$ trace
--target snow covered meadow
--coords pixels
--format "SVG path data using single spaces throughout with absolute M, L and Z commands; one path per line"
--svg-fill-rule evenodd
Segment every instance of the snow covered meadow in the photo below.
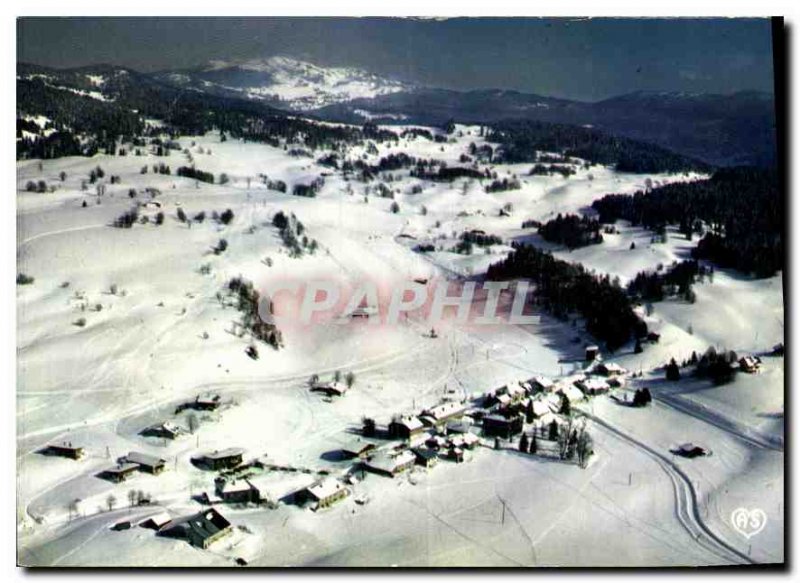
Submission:
M 229 566 L 239 559 L 258 566 L 653 566 L 769 563 L 784 561 L 784 357 L 764 356 L 761 372 L 719 387 L 698 379 L 664 380 L 664 364 L 713 347 L 758 355 L 784 341 L 782 275 L 756 280 L 719 268 L 712 280 L 695 285 L 695 303 L 669 299 L 641 309 L 647 323 L 661 338 L 637 355 L 632 344 L 605 358 L 636 374 L 622 389 L 574 403 L 594 438 L 594 453 L 586 466 L 518 452 L 516 441 L 498 445 L 487 437 L 458 464 L 444 458 L 431 468 L 417 467 L 394 478 L 349 472 L 350 464 L 331 454 L 359 437 L 364 417 L 386 426 L 395 414 L 418 412 L 446 400 L 470 402 L 500 387 L 541 375 L 555 379 L 580 371 L 584 347 L 595 342 L 582 328 L 543 314 L 529 325 L 461 326 L 448 319 L 433 326 L 411 315 L 393 326 L 359 320 L 282 327 L 282 349 L 259 343 L 255 357 L 227 284 L 240 275 L 258 288 L 279 282 L 323 279 L 349 286 L 368 279 L 387 289 L 410 280 L 477 277 L 511 251 L 511 241 L 528 242 L 627 284 L 637 273 L 689 257 L 690 243 L 673 229 L 658 243 L 649 231 L 621 222 L 599 243 L 570 251 L 545 241 L 522 221 L 547 221 L 562 213 L 589 212 L 590 203 L 608 193 L 632 193 L 647 187 L 701 176 L 624 174 L 602 166 L 577 165 L 574 175 L 528 175 L 531 164 L 490 164 L 498 178 L 519 179 L 520 189 L 488 193 L 480 181 L 431 182 L 394 170 L 388 197 L 311 158 L 265 144 L 244 142 L 214 134 L 181 137 L 168 158 L 151 153 L 17 162 L 18 271 L 34 281 L 17 287 L 17 519 L 19 563 L 42 566 Z M 318 512 L 281 502 L 271 506 L 215 504 L 234 526 L 233 533 L 203 550 L 137 525 L 159 511 L 175 519 L 203 511 L 202 493 L 214 490 L 214 474 L 192 463 L 198 453 L 242 447 L 246 460 L 261 459 L 263 488 L 275 501 L 325 475 L 346 477 L 348 497 Z M 345 156 L 372 162 L 396 152 L 458 164 L 471 146 L 485 143 L 476 126 L 461 126 L 443 143 L 414 135 L 371 147 L 349 146 Z M 137 472 L 120 484 L 97 476 L 132 450 L 166 460 L 160 475 Z M 294 257 L 273 222 L 278 212 L 293 213 L 317 249 Z M 730 514 L 738 508 L 762 509 L 768 519 L 762 531 L 748 539 L 735 529 Z M 338 371 L 355 379 L 344 396 L 331 398 L 308 390 L 311 375 L 329 380 Z M 482 231 L 501 240 L 467 254 L 452 251 L 465 231 Z M 224 405 L 209 413 L 176 412 L 180 405 L 208 393 L 219 395 Z M 645 386 L 654 394 L 651 406 L 624 407 L 619 395 Z M 143 436 L 141 430 L 169 421 L 185 430 L 176 440 Z M 173 173 L 190 160 L 199 169 L 228 179 L 211 184 Z M 85 449 L 79 461 L 40 453 L 49 445 L 66 442 Z M 710 456 L 686 460 L 670 452 L 688 441 L 712 450 Z M 325 178 L 315 197 L 292 196 L 292 186 Z M 130 229 L 111 224 L 137 204 L 138 220 Z M 129 491 L 144 491 L 151 504 L 129 504 Z M 159 162 L 172 166 L 171 175 L 153 172 Z M 111 527 L 127 520 L 133 527 L 115 532 Z M 97 166 L 105 176 L 88 183 Z M 288 192 L 268 187 L 282 180 Z M 27 187 L 46 183 L 45 193 Z

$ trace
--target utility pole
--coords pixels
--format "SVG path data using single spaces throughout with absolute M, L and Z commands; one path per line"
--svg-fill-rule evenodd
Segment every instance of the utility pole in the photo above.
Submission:
M 501 524 L 504 524 L 505 520 L 506 503 L 501 498 L 502 509 L 502 513 Z

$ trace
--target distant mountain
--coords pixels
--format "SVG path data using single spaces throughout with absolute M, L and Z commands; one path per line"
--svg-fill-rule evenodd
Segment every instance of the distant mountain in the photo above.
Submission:
M 245 98 L 264 102 L 277 107 L 303 112 L 341 102 L 361 98 L 369 98 L 414 89 L 411 85 L 385 78 L 354 68 L 327 68 L 280 55 L 264 59 L 253 59 L 239 62 L 213 61 L 202 67 L 188 70 L 168 71 L 155 74 L 155 78 L 178 87 L 189 88 L 224 96 Z
M 716 166 L 744 165 L 773 166 L 777 162 L 774 96 L 765 93 L 743 92 L 727 95 L 697 94 L 670 92 L 636 92 L 592 103 L 553 98 L 514 91 L 496 89 L 461 91 L 418 87 L 353 68 L 326 68 L 284 56 L 236 62 L 216 61 L 195 69 L 144 74 L 122 67 L 103 65 L 61 70 L 24 64 L 17 65 L 18 105 L 24 115 L 42 114 L 70 126 L 92 125 L 88 111 L 116 112 L 120 116 L 135 114 L 166 120 L 187 131 L 201 129 L 211 123 L 205 111 L 214 110 L 217 119 L 225 119 L 225 111 L 281 116 L 292 112 L 325 120 L 361 124 L 366 123 L 444 125 L 448 120 L 487 124 L 516 119 L 588 127 L 610 134 L 653 144 Z M 54 104 L 68 105 L 69 115 L 61 115 Z M 89 104 L 84 112 L 75 105 L 75 97 Z M 47 108 L 55 117 L 41 111 Z
M 383 123 L 412 123 L 440 125 L 452 119 L 461 122 L 488 123 L 512 119 L 520 119 L 592 127 L 612 134 L 652 143 L 717 166 L 742 165 L 773 166 L 776 161 L 775 111 L 773 95 L 764 93 L 746 92 L 724 95 L 655 92 L 637 92 L 593 103 L 557 99 L 513 91 L 485 90 L 464 92 L 432 89 L 420 89 L 329 105 L 312 113 L 326 120 L 362 123 L 368 120 Z

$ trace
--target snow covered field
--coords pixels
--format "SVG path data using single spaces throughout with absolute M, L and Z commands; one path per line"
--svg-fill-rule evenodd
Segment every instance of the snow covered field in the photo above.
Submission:
M 646 178 L 661 182 L 698 177 L 625 175 L 597 165 L 571 176 L 526 176 L 531 164 L 493 166 L 499 177 L 518 175 L 521 189 L 489 194 L 476 182 L 432 183 L 405 176 L 389 183 L 395 200 L 364 193 L 364 184 L 345 181 L 340 173 L 268 145 L 238 142 L 213 135 L 179 138 L 200 170 L 230 176 L 229 184 L 209 184 L 173 175 L 187 160 L 184 154 L 34 160 L 17 163 L 18 271 L 36 278 L 31 285 L 18 285 L 17 467 L 18 558 L 24 565 L 230 565 L 240 556 L 252 565 L 425 566 L 629 566 L 708 565 L 783 561 L 783 419 L 784 359 L 766 357 L 761 375 L 739 374 L 734 383 L 716 388 L 707 381 L 665 382 L 661 365 L 713 346 L 743 353 L 761 352 L 784 340 L 782 276 L 757 281 L 718 269 L 712 283 L 697 284 L 694 305 L 670 300 L 655 304 L 647 322 L 662 338 L 639 355 L 625 348 L 613 360 L 644 375 L 632 384 L 651 387 L 654 405 L 634 410 L 602 395 L 579 407 L 589 416 L 596 451 L 588 467 L 519 454 L 512 443 L 500 451 L 478 446 L 463 465 L 441 460 L 436 467 L 394 479 L 368 474 L 344 501 L 317 513 L 282 504 L 275 509 L 218 506 L 237 528 L 234 536 L 205 551 L 138 527 L 116 533 L 110 525 L 163 510 L 177 518 L 203 509 L 191 496 L 213 489 L 214 473 L 196 468 L 189 459 L 200 452 L 233 447 L 308 476 L 345 470 L 330 454 L 352 440 L 365 415 L 386 425 L 393 414 L 434 406 L 445 396 L 469 397 L 538 374 L 554 377 L 571 372 L 590 336 L 545 315 L 533 326 L 465 326 L 442 323 L 436 338 L 426 337 L 429 326 L 412 318 L 392 327 L 361 322 L 283 327 L 284 349 L 260 345 L 257 361 L 245 354 L 250 341 L 234 333 L 240 313 L 217 297 L 231 278 L 240 275 L 260 286 L 277 281 L 325 278 L 347 285 L 367 279 L 388 287 L 409 279 L 479 274 L 510 251 L 509 241 L 524 240 L 553 249 L 557 256 L 627 281 L 639 271 L 687 257 L 690 243 L 671 231 L 666 243 L 650 243 L 650 233 L 622 224 L 604 242 L 570 252 L 548 244 L 520 223 L 584 210 L 605 193 L 643 190 Z M 471 142 L 481 143 L 477 128 L 458 126 L 459 137 L 444 145 L 417 137 L 370 153 L 356 146 L 347 154 L 371 160 L 400 151 L 457 165 Z M 142 437 L 141 429 L 170 419 L 186 427 L 188 415 L 174 413 L 176 406 L 211 390 L 227 403 L 218 413 L 201 415 L 197 432 L 172 441 Z M 96 476 L 135 449 L 166 459 L 167 471 L 157 476 L 140 473 L 120 485 Z M 276 212 L 294 213 L 320 247 L 315 254 L 291 258 L 271 222 Z M 354 387 L 342 398 L 327 399 L 307 389 L 312 373 L 328 378 L 336 371 L 355 373 Z M 763 509 L 769 519 L 762 532 L 748 540 L 732 528 L 730 514 L 738 507 Z M 471 228 L 497 235 L 505 242 L 466 256 L 450 252 L 460 233 Z M 328 176 L 315 199 L 267 190 L 258 174 L 293 185 Z M 140 210 L 151 222 L 120 230 L 109 225 L 137 201 L 150 201 L 145 188 L 159 189 L 155 204 Z M 85 447 L 86 458 L 76 461 L 37 453 L 45 446 L 66 441 Z M 687 441 L 712 449 L 712 457 L 676 460 L 668 450 Z M 97 165 L 106 172 L 105 195 L 80 185 Z M 157 506 L 127 508 L 130 489 L 150 493 Z M 26 183 L 41 180 L 58 187 L 53 193 L 26 192 Z M 139 173 L 142 165 L 170 164 L 173 174 Z M 206 220 L 188 225 L 175 218 L 180 208 L 191 218 L 204 211 Z M 235 215 L 227 226 L 211 217 L 228 209 Z M 420 255 L 412 247 L 427 241 L 436 251 Z M 227 251 L 213 253 L 221 238 L 228 242 Z M 159 209 L 165 216 L 162 226 L 153 222 Z

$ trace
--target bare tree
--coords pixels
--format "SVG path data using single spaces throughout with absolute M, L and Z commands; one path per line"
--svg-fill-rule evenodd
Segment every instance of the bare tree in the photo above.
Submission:
M 128 491 L 127 495 L 129 502 L 129 506 L 132 507 L 134 506 L 136 501 L 137 493 L 135 490 L 132 489 Z
M 354 385 L 356 378 L 355 374 L 351 371 L 349 371 L 345 376 L 345 382 L 349 390 Z
M 190 413 L 187 418 L 188 425 L 190 433 L 194 434 L 199 427 L 199 419 L 195 413 Z
M 109 494 L 107 498 L 106 499 L 106 504 L 109 512 L 113 510 L 115 506 L 117 501 L 116 497 L 112 494 Z

